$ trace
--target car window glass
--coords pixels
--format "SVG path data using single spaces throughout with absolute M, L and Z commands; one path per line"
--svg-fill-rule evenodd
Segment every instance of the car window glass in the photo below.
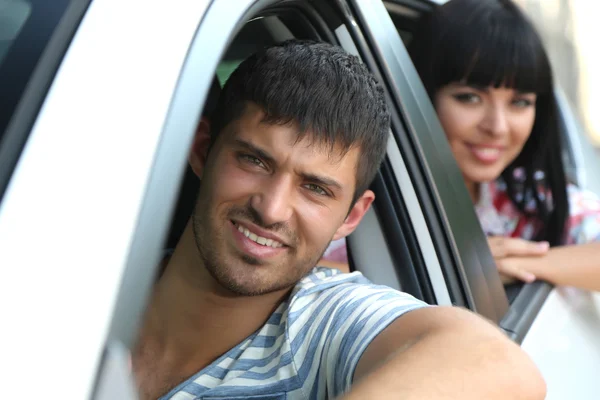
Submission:
M 4 145 L 2 141 L 6 130 L 28 85 L 41 57 L 48 45 L 56 29 L 72 0 L 0 0 L 0 146 Z
M 275 16 L 254 19 L 245 24 L 230 47 L 217 68 L 217 77 L 221 86 L 225 83 L 231 74 L 243 60 L 260 49 L 278 42 L 286 38 L 277 37 L 273 31 L 268 29 L 269 25 L 277 22 L 281 24 L 279 18 Z
M 31 4 L 24 0 L 0 0 L 0 65 L 2 64 L 9 50 L 25 24 L 31 13 Z

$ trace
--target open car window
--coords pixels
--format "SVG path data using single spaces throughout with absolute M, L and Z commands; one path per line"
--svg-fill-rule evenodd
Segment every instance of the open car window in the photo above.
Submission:
M 348 27 L 357 23 L 352 16 L 330 4 L 316 4 L 299 1 L 269 6 L 261 3 L 261 8 L 252 8 L 234 15 L 224 2 L 216 2 L 210 7 L 192 44 L 174 94 L 162 134 L 163 138 L 154 163 L 152 178 L 147 187 L 143 209 L 129 255 L 108 338 L 108 344 L 118 342 L 130 348 L 135 341 L 137 325 L 150 289 L 157 273 L 149 273 L 157 261 L 155 257 L 168 247 L 166 239 L 175 244 L 176 233 L 167 234 L 174 220 L 184 221 L 194 205 L 195 190 L 186 190 L 185 165 L 189 144 L 203 110 L 215 94 L 210 88 L 216 84 L 220 87 L 234 66 L 258 48 L 292 38 L 323 40 L 338 44 L 368 60 L 373 57 L 368 48 L 355 45 Z M 442 275 L 435 252 L 422 253 L 429 248 L 420 245 L 426 241 L 433 246 L 423 220 L 418 231 L 414 226 L 416 218 L 423 218 L 421 213 L 409 218 L 407 208 L 420 208 L 415 192 L 410 199 L 399 193 L 408 190 L 409 180 L 399 187 L 395 177 L 397 165 L 404 164 L 395 141 L 389 149 L 394 152 L 373 188 L 380 200 L 375 206 L 375 217 L 365 229 L 377 229 L 387 242 L 379 249 L 390 253 L 383 258 L 372 252 L 367 242 L 356 240 L 350 242 L 350 252 L 357 254 L 354 267 L 383 284 L 388 284 L 388 277 L 395 277 L 398 281 L 391 284 L 431 303 L 451 304 L 445 284 L 439 280 Z M 219 41 L 213 39 L 216 28 L 221 32 L 231 32 L 231 38 L 221 34 Z M 374 268 L 388 269 L 385 275 L 368 272 Z M 433 285 L 428 276 L 433 273 L 438 282 Z M 411 203 L 405 208 L 396 208 L 395 204 Z M 433 262 L 425 263 L 425 258 L 434 256 Z M 192 201 L 183 201 L 181 196 L 188 196 Z M 182 204 L 186 204 L 185 208 L 176 208 Z M 150 253 L 149 248 L 157 249 Z

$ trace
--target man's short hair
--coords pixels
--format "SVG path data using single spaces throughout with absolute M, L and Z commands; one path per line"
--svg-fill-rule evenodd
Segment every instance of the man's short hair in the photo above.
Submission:
M 389 131 L 390 119 L 383 88 L 358 58 L 345 52 L 342 48 L 326 43 L 307 41 L 291 40 L 264 49 L 244 60 L 232 74 L 224 86 L 212 117 L 213 127 L 213 140 L 231 122 L 241 117 L 248 102 L 255 103 L 265 111 L 265 122 L 277 124 L 297 123 L 299 130 L 298 141 L 309 131 L 317 143 L 341 147 L 344 152 L 356 146 L 361 150 L 356 173 L 356 187 L 353 203 L 370 185 L 385 155 Z

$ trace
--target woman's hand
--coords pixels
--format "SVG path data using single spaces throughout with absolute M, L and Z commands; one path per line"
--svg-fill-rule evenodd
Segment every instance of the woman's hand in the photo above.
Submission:
M 545 256 L 549 249 L 549 242 L 537 242 L 520 239 L 503 237 L 488 237 L 488 243 L 504 284 L 510 283 L 517 279 L 529 283 L 536 280 L 536 276 L 532 271 L 527 268 L 531 259 Z

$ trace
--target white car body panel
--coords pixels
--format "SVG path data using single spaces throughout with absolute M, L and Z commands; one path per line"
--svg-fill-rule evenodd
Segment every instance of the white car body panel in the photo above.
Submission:
M 0 371 L 19 371 L 5 376 L 3 398 L 19 398 L 62 393 L 61 398 L 84 399 L 91 393 L 127 255 L 158 141 L 176 83 L 190 43 L 208 4 L 208 0 L 175 0 L 168 3 L 151 1 L 94 0 L 85 15 L 46 98 L 0 208 L 0 265 L 4 266 L 0 299 L 4 326 L 0 349 Z
M 541 371 L 546 381 L 548 390 L 546 400 L 562 400 L 566 399 L 593 400 L 600 399 L 600 293 L 593 293 L 572 288 L 554 288 L 550 294 L 522 343 L 522 347 L 532 358 Z

